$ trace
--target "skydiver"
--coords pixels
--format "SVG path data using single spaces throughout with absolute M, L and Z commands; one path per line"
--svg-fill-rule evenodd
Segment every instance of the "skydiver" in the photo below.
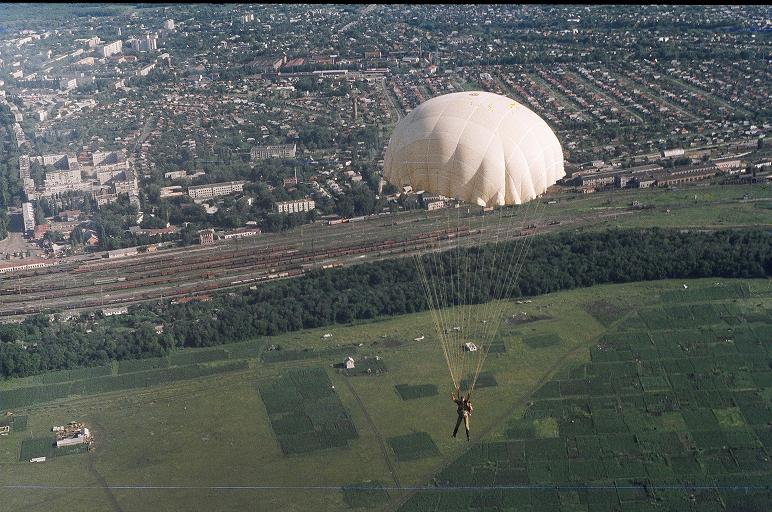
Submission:
M 451 398 L 457 405 L 457 410 L 458 418 L 452 436 L 455 438 L 461 423 L 463 421 L 465 428 L 467 439 L 470 442 L 469 429 L 469 417 L 474 410 L 470 401 L 470 394 L 468 393 L 466 397 L 462 396 L 458 387 L 456 387 L 456 391 L 451 394 Z

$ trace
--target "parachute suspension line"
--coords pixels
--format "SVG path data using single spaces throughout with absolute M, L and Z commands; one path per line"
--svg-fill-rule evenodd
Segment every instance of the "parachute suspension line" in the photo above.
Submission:
M 476 288 L 476 283 L 477 271 L 479 267 L 479 243 L 468 247 L 465 252 L 464 265 L 464 274 L 465 284 L 463 305 L 464 309 L 464 315 L 462 321 L 463 325 L 470 326 L 473 316 L 470 305 L 474 297 L 474 291 Z M 474 241 L 472 230 L 472 219 L 473 217 L 471 207 L 469 207 L 466 214 L 467 225 L 466 229 L 471 241 Z M 468 342 L 470 338 L 474 341 L 477 341 L 480 327 L 476 324 L 474 330 L 470 327 L 467 337 Z M 475 270 L 472 274 L 470 283 L 469 260 L 474 255 L 475 259 L 474 263 Z M 484 218 L 481 229 L 478 242 L 482 240 L 482 233 L 484 230 Z M 472 390 L 468 389 L 466 393 L 470 394 Z
M 435 303 L 436 298 L 431 289 L 429 283 L 424 265 L 424 259 L 416 253 L 414 253 L 414 259 L 418 268 L 422 286 L 426 295 L 432 317 L 439 339 L 441 348 L 450 372 L 451 378 L 455 384 L 457 379 L 454 373 L 448 353 L 446 349 L 446 345 L 443 341 L 443 333 L 438 316 L 438 312 Z M 428 257 L 426 261 L 428 264 Z
M 454 385 L 458 386 L 462 377 L 459 372 L 459 360 L 457 351 L 454 350 L 455 346 L 454 338 L 456 335 L 450 324 L 452 320 L 448 311 L 449 299 L 449 287 L 447 281 L 447 271 L 452 272 L 452 267 L 446 268 L 446 258 L 442 249 L 441 231 L 437 230 L 436 246 L 432 249 L 432 257 L 435 262 L 433 269 L 435 275 L 433 280 L 436 286 L 440 288 L 440 295 L 441 299 L 440 306 L 441 327 L 443 332 L 443 342 L 451 360 L 452 372 L 454 376 Z M 446 231 L 449 224 L 449 213 L 446 220 Z
M 484 252 L 491 254 L 491 260 L 488 267 L 491 271 L 486 282 L 486 292 L 488 299 L 482 305 L 482 324 L 480 331 L 478 352 L 471 380 L 470 389 L 470 393 L 474 389 L 480 369 L 482 365 L 483 355 L 488 349 L 486 342 L 486 335 L 491 321 L 492 301 L 496 298 L 490 296 L 491 288 L 491 281 L 490 277 L 495 274 L 495 269 L 497 268 L 498 252 L 495 250 L 498 246 L 501 235 L 501 223 L 503 208 L 501 208 L 490 217 L 495 217 L 498 212 L 495 224 L 494 237 L 494 242 L 487 247 L 493 247 L 493 251 L 489 249 Z M 488 218 L 483 210 L 484 218 Z
M 514 272 L 510 272 L 506 279 L 505 284 L 501 298 L 507 297 L 514 288 L 514 285 L 518 283 L 520 274 L 525 264 L 530 247 L 532 244 L 533 235 L 535 231 L 528 231 L 525 235 L 521 250 L 515 263 Z M 491 339 L 495 336 L 500 327 L 503 315 L 505 305 L 499 301 L 495 322 L 491 335 Z M 540 219 L 538 213 L 541 209 L 543 215 L 543 208 L 540 207 L 541 201 L 535 198 L 536 205 L 534 209 L 534 218 Z M 482 366 L 487 358 L 487 352 L 483 354 L 481 364 L 476 371 L 474 386 Z
M 499 227 L 494 250 L 495 261 L 500 263 L 492 266 L 498 270 L 494 284 L 493 295 L 490 301 L 487 315 L 489 322 L 486 326 L 486 329 L 482 344 L 484 349 L 481 354 L 474 375 L 474 387 L 489 352 L 487 348 L 491 345 L 500 325 L 503 305 L 499 303 L 503 297 L 508 296 L 509 281 L 516 282 L 516 278 L 511 271 L 513 262 L 517 262 L 525 259 L 527 235 L 515 241 L 515 247 L 502 258 L 501 251 L 505 249 L 499 246 L 508 247 L 506 243 L 501 244 L 501 239 L 507 242 L 515 225 L 511 220 L 508 227 L 503 230 Z M 529 204 L 525 206 L 525 220 L 527 224 L 530 214 L 538 209 L 538 200 L 536 206 Z M 499 211 L 499 221 L 505 217 L 505 211 L 502 207 Z M 506 233 L 502 238 L 502 230 Z
M 456 347 L 459 335 L 455 327 L 455 323 L 454 310 L 450 309 L 454 302 L 455 288 L 455 282 L 453 278 L 453 267 L 452 251 L 442 251 L 442 239 L 443 235 L 438 232 L 438 250 L 436 254 L 442 263 L 442 272 L 440 275 L 440 282 L 443 284 L 445 300 L 443 311 L 446 315 L 447 322 L 446 329 L 449 335 L 449 343 L 448 350 L 453 354 L 454 362 L 454 369 L 455 373 L 458 377 L 457 385 L 459 385 L 463 375 L 460 369 L 460 361 L 458 351 Z M 446 223 L 445 236 L 448 240 L 451 227 L 450 211 L 446 210 Z M 448 264 L 447 273 L 445 267 L 446 259 Z
M 430 279 L 432 275 L 437 273 L 437 261 L 433 258 L 435 251 L 432 245 L 435 240 L 429 239 L 428 255 L 420 255 L 417 251 L 413 254 L 415 263 L 418 269 L 420 278 L 427 300 L 438 338 L 439 343 L 447 364 L 451 378 L 455 385 L 458 380 L 454 365 L 448 350 L 448 343 L 445 338 L 444 319 L 442 313 L 442 299 L 440 292 L 437 288 L 436 279 Z M 427 273 L 427 265 L 429 268 Z
M 447 355 L 447 360 L 449 371 L 454 384 L 458 384 L 461 377 L 458 372 L 457 356 L 452 352 L 452 343 L 449 338 L 453 333 L 447 329 L 448 320 L 446 312 L 447 306 L 447 287 L 443 278 L 445 274 L 445 265 L 441 255 L 438 250 L 440 248 L 440 235 L 438 229 L 437 234 L 437 239 L 431 238 L 432 245 L 429 250 L 429 259 L 431 259 L 431 264 L 429 268 L 429 274 L 425 277 L 430 281 L 435 298 L 435 304 L 437 308 L 438 326 L 438 335 L 444 351 Z
M 500 276 L 495 280 L 495 284 L 493 296 L 491 303 L 493 309 L 490 320 L 490 324 L 486 332 L 486 342 L 490 344 L 497 333 L 500 323 L 503 304 L 500 303 L 502 299 L 508 295 L 507 291 L 509 290 L 508 281 L 515 281 L 516 278 L 513 272 L 513 262 L 524 260 L 527 244 L 528 232 L 525 237 L 519 237 L 515 242 L 513 250 L 509 251 L 509 257 L 504 259 L 501 265 L 498 266 Z M 529 224 L 529 220 L 538 207 L 538 201 L 535 206 L 532 204 L 527 204 L 524 209 L 525 211 L 524 220 L 527 227 Z M 475 385 L 487 356 L 488 350 L 482 356 L 479 365 L 475 373 Z M 503 239 L 507 240 L 512 231 L 515 227 L 515 223 L 511 222 L 506 230 L 507 234 Z M 496 254 L 505 249 L 508 245 L 504 243 L 502 247 L 496 246 Z
M 441 240 L 441 232 L 437 229 L 436 240 L 432 238 L 434 245 L 429 252 L 432 263 L 429 277 L 437 297 L 438 315 L 439 318 L 441 343 L 443 343 L 443 348 L 448 354 L 448 364 L 455 386 L 459 385 L 461 377 L 459 373 L 459 358 L 457 353 L 454 349 L 454 344 L 453 340 L 455 333 L 449 326 L 450 318 L 447 310 L 448 304 L 448 287 L 446 281 L 446 275 L 444 257 L 442 253 Z M 449 218 L 449 212 L 447 212 L 446 227 L 450 225 Z
M 474 340 L 478 347 L 473 368 L 476 369 L 480 364 L 482 353 L 485 349 L 484 336 L 484 332 L 489 321 L 489 301 L 485 301 L 481 306 L 475 331 L 476 335 Z M 474 276 L 475 290 L 478 287 L 480 278 L 478 273 L 480 266 L 480 260 L 486 252 L 482 247 L 482 243 L 478 243 L 475 248 L 470 249 L 469 255 L 473 250 L 476 254 L 475 272 Z M 480 242 L 482 242 L 482 236 L 490 236 L 487 227 L 493 228 L 488 221 L 488 217 L 493 217 L 496 215 L 487 215 L 485 206 L 482 209 L 482 217 Z M 468 393 L 471 394 L 474 386 L 474 373 L 470 376 Z M 498 222 L 496 222 L 495 236 L 499 237 L 498 226 Z M 490 264 L 487 268 L 493 269 L 495 267 Z
M 461 216 L 460 218 L 461 209 L 457 207 L 454 238 L 456 248 L 455 253 L 455 276 L 453 276 L 457 282 L 456 292 L 453 300 L 454 305 L 456 326 L 460 328 L 456 348 L 459 352 L 461 356 L 461 376 L 465 375 L 466 363 L 466 352 L 464 349 L 465 342 L 468 342 L 469 330 L 468 326 L 464 321 L 465 296 L 464 295 L 465 291 L 462 287 L 461 277 L 463 277 L 460 270 L 461 258 L 460 246 L 461 244 L 460 230 Z

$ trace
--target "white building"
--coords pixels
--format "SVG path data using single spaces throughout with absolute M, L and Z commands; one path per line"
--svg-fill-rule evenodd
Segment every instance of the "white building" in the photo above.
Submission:
M 282 213 L 292 213 L 307 212 L 315 209 L 315 201 L 308 199 L 302 199 L 298 200 L 286 201 L 280 202 L 276 202 L 275 205 L 277 212 Z
M 684 149 L 680 148 L 673 148 L 675 149 L 670 149 L 662 151 L 662 155 L 664 158 L 668 158 L 676 156 L 681 156 L 685 154 L 685 153 Z
M 22 210 L 24 229 L 25 232 L 29 232 L 35 229 L 34 209 L 32 205 L 29 201 L 22 204 Z
M 348 356 L 344 361 L 344 367 L 347 369 L 352 369 L 355 367 L 355 363 L 352 357 Z
M 188 188 L 188 195 L 195 200 L 204 200 L 227 195 L 237 192 L 242 192 L 245 181 L 232 181 L 206 185 L 194 186 Z
M 118 40 L 111 43 L 106 44 L 98 48 L 99 56 L 100 54 L 103 58 L 107 58 L 115 54 L 121 53 L 123 44 L 121 40 Z
M 172 180 L 181 178 L 185 178 L 187 176 L 187 172 L 184 170 L 181 170 L 177 171 L 173 171 L 167 172 L 164 174 L 164 178 L 167 179 Z
M 107 308 L 102 309 L 102 314 L 105 316 L 112 316 L 126 314 L 128 313 L 128 306 L 119 306 L 121 307 Z
M 10 263 L 0 263 L 0 273 L 29 270 L 42 268 L 56 264 L 39 258 L 27 258 L 18 262 Z
M 141 76 L 142 77 L 146 76 L 156 67 L 156 63 L 152 63 L 145 66 L 143 67 L 136 72 L 137 76 Z
M 157 42 L 158 38 L 157 34 L 147 34 L 142 41 L 142 48 L 148 51 L 152 51 L 157 49 Z
M 175 28 L 175 24 L 174 20 L 170 19 L 168 19 L 164 21 L 164 29 L 169 30 L 174 30 Z
M 70 446 L 74 445 L 85 444 L 89 442 L 91 437 L 89 429 L 84 427 L 70 436 L 57 439 L 56 444 L 57 448 L 65 446 Z
M 258 228 L 240 228 L 224 234 L 222 236 L 223 239 L 238 239 L 247 237 L 252 236 L 256 236 L 261 234 L 261 230 Z
M 252 161 L 273 158 L 294 158 L 296 154 L 296 144 L 291 144 L 257 146 L 253 147 L 250 154 Z

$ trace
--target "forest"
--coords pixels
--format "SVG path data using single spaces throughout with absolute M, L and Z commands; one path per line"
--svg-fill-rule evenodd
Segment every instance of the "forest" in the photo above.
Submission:
M 298 330 L 424 311 L 428 308 L 414 259 L 404 258 L 335 269 L 310 271 L 300 278 L 272 283 L 238 294 L 225 294 L 213 297 L 211 301 L 172 305 L 167 302 L 132 306 L 127 316 L 104 318 L 99 314 L 65 322 L 51 321 L 49 315 L 41 314 L 29 317 L 22 324 L 0 324 L 0 375 L 4 378 L 25 376 L 47 371 L 106 364 L 110 361 L 160 356 L 179 347 L 212 346 Z M 772 275 L 772 233 L 768 230 L 701 232 L 658 229 L 633 229 L 586 233 L 570 232 L 534 237 L 527 262 L 509 297 L 534 296 L 555 291 L 606 283 L 618 283 L 675 278 L 725 277 L 730 278 L 758 278 Z M 472 302 L 480 303 L 490 300 L 498 277 L 492 268 L 494 245 L 482 245 L 467 250 L 444 252 L 440 258 L 423 258 L 424 266 L 442 263 L 442 268 L 467 268 L 464 258 L 476 258 L 487 271 L 477 271 Z M 515 250 L 513 241 L 510 247 L 498 247 L 495 252 Z M 163 332 L 159 334 L 154 328 L 163 323 Z M 442 272 L 431 272 L 438 279 L 443 279 Z

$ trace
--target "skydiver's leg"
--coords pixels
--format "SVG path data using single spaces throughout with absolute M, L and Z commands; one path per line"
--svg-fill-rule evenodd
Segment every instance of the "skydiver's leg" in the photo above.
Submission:
M 462 416 L 460 415 L 459 414 L 455 428 L 452 435 L 454 437 L 456 437 L 457 433 L 458 430 L 462 421 Z
M 465 415 L 464 418 L 464 424 L 466 432 L 467 439 L 469 442 L 469 431 L 470 433 L 469 424 L 469 419 L 468 415 Z

